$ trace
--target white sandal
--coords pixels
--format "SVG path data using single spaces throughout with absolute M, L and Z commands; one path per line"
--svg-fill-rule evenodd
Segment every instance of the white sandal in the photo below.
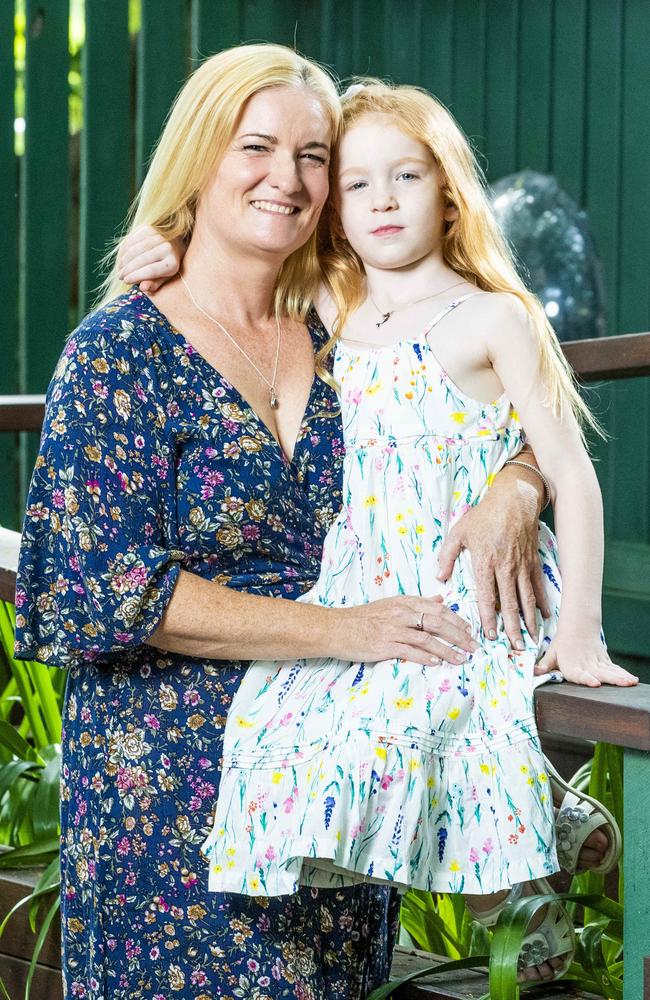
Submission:
M 517 967 L 519 974 L 525 969 L 541 965 L 553 958 L 563 957 L 562 965 L 553 971 L 553 976 L 539 981 L 550 982 L 559 979 L 568 971 L 575 953 L 575 931 L 574 926 L 565 908 L 559 900 L 551 899 L 546 906 L 546 912 L 540 924 L 525 935 L 518 958 Z M 493 927 L 505 908 L 523 897 L 524 882 L 512 887 L 504 899 L 488 910 L 475 911 L 466 900 L 466 906 L 472 918 L 486 927 Z M 537 879 L 530 883 L 536 895 L 553 895 L 553 891 L 546 879 Z
M 572 874 L 577 873 L 579 854 L 587 838 L 594 830 L 603 828 L 610 843 L 601 863 L 586 870 L 606 875 L 617 866 L 622 851 L 622 836 L 618 825 L 614 817 L 599 800 L 572 786 L 564 780 L 549 761 L 545 759 L 551 789 L 561 801 L 556 820 L 557 852 L 559 864 L 563 869 Z

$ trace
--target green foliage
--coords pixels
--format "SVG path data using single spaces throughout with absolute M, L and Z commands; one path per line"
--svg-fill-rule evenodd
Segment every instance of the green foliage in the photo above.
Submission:
M 517 1000 L 529 987 L 516 983 L 516 962 L 526 930 L 534 913 L 549 901 L 547 896 L 524 897 L 505 909 L 492 933 L 470 918 L 461 896 L 448 894 L 432 894 L 412 889 L 404 896 L 400 921 L 417 948 L 454 960 L 421 970 L 416 974 L 394 981 L 373 992 L 367 1000 L 382 1000 L 389 997 L 408 981 L 441 972 L 488 965 L 484 955 L 489 955 L 489 996 L 481 1000 Z M 589 872 L 573 877 L 569 892 L 555 897 L 564 901 L 577 927 L 577 946 L 575 958 L 563 980 L 609 1000 L 622 1000 L 623 992 L 623 869 L 621 864 L 619 870 L 618 901 L 605 895 L 604 876 Z M 615 817 L 623 833 L 623 766 L 622 749 L 605 744 L 597 744 L 592 759 L 571 779 L 571 783 L 603 802 Z
M 33 662 L 20 662 L 13 658 L 15 611 L 12 605 L 0 602 L 0 844 L 4 846 L 0 858 L 0 868 L 31 868 L 44 865 L 45 869 L 32 893 L 19 902 L 4 918 L 0 926 L 0 936 L 13 913 L 20 907 L 29 905 L 30 926 L 37 935 L 28 974 L 25 996 L 28 1000 L 36 963 L 48 930 L 59 908 L 59 794 L 61 747 L 61 709 L 66 676 L 64 671 Z M 37 933 L 37 919 L 43 905 L 45 914 Z M 6 1000 L 11 1000 L 1 980 L 0 989 Z

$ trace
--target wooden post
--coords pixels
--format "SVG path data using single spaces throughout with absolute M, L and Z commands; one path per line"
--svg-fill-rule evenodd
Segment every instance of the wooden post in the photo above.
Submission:
M 650 813 L 650 753 L 626 749 L 624 755 L 624 815 L 625 837 L 624 869 L 625 881 L 624 926 L 625 969 L 624 978 L 624 1000 L 650 999 L 650 984 L 648 980 L 646 956 L 650 955 L 650 840 L 648 836 L 648 817 Z

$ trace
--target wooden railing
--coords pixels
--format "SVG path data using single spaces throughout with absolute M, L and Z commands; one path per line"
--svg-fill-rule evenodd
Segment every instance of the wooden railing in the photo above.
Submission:
M 650 980 L 644 977 L 644 959 L 650 952 L 650 838 L 647 833 L 650 822 L 650 683 L 627 689 L 608 687 L 593 689 L 567 684 L 542 686 L 536 693 L 537 722 L 541 732 L 552 736 L 611 743 L 624 748 L 625 907 L 624 928 L 625 972 L 624 1000 L 639 1000 L 650 996 Z M 565 353 L 581 380 L 588 382 L 650 375 L 650 332 L 564 344 Z M 44 397 L 0 397 L 0 430 L 39 430 L 43 419 Z M 18 533 L 0 529 L 0 598 L 13 602 L 19 542 Z M 414 985 L 408 988 L 408 998 L 450 998 L 460 995 L 453 985 Z M 423 962 L 422 956 L 399 949 L 395 966 L 400 968 Z M 476 997 L 485 991 L 485 982 L 476 977 Z M 472 997 L 465 983 L 463 996 Z M 646 962 L 646 976 L 650 976 L 650 963 Z

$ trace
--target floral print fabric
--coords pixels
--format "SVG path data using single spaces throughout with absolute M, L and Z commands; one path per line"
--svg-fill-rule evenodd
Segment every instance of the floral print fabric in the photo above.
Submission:
M 463 665 L 424 666 L 395 660 L 370 665 L 329 659 L 252 664 L 231 706 L 226 726 L 223 775 L 213 830 L 203 848 L 211 856 L 210 888 L 269 896 L 295 892 L 300 884 L 343 884 L 352 879 L 373 880 L 437 891 L 488 893 L 557 870 L 552 802 L 533 715 L 534 663 L 554 632 L 559 610 L 559 575 L 554 537 L 540 524 L 539 545 L 552 615 L 533 637 L 524 632 L 525 651 L 511 651 L 500 619 L 496 641 L 482 633 L 470 558 L 462 552 L 449 583 L 437 583 L 437 553 L 452 524 L 479 500 L 501 467 L 523 446 L 522 426 L 505 395 L 491 405 L 475 401 L 461 392 L 439 365 L 424 336 L 388 347 L 354 352 L 342 341 L 336 350 L 335 375 L 341 386 L 345 446 L 344 505 L 326 537 L 321 577 L 304 599 L 333 607 L 401 594 L 437 594 L 469 621 L 481 648 Z M 430 329 L 464 298 L 443 309 Z
M 274 439 L 237 392 L 169 324 L 148 298 L 134 289 L 90 317 L 70 336 L 49 389 L 45 425 L 27 506 L 17 585 L 17 656 L 70 667 L 64 710 L 61 823 L 63 969 L 66 996 L 88 1000 L 253 1000 L 343 998 L 359 1000 L 388 977 L 397 913 L 396 895 L 371 885 L 340 889 L 305 888 L 293 898 L 268 901 L 210 893 L 200 846 L 211 826 L 226 716 L 246 667 L 163 652 L 143 643 L 159 623 L 181 567 L 218 583 L 255 593 L 295 598 L 317 579 L 324 534 L 340 505 L 341 429 L 335 393 L 315 378 L 292 463 L 286 460 Z M 317 347 L 325 334 L 313 315 L 309 328 Z

